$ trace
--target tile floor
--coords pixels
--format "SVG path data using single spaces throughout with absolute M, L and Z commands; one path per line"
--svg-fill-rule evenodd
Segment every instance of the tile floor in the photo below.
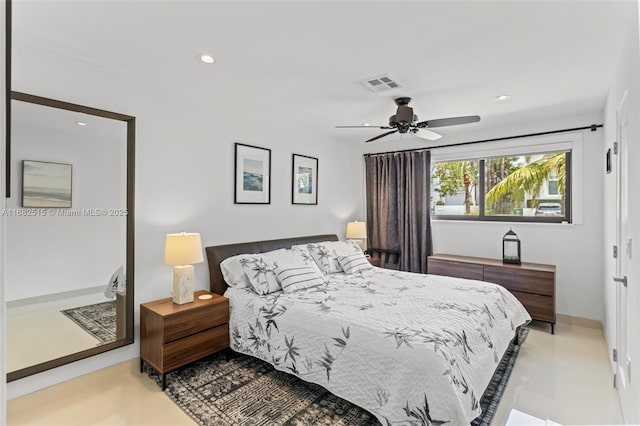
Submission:
M 544 420 L 548 419 L 563 425 L 578 424 L 621 424 L 621 415 L 616 394 L 612 386 L 612 377 L 601 330 L 566 322 L 556 324 L 556 334 L 551 336 L 546 325 L 534 325 L 522 348 L 493 424 L 500 426 L 505 425 L 513 408 L 526 416 L 513 416 L 509 426 L 522 426 L 514 423 L 512 419 L 532 416 Z M 140 374 L 138 360 L 131 360 L 13 400 L 8 402 L 8 425 L 193 425 L 193 421 L 158 388 L 146 375 Z
M 18 307 L 11 307 L 7 309 L 7 372 L 13 371 L 63 356 L 98 346 L 102 343 L 60 312 L 66 309 L 108 301 L 101 292 Z

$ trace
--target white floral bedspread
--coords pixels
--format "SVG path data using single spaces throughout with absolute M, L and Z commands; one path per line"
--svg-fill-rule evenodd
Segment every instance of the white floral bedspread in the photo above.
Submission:
M 280 370 L 295 374 L 304 380 L 322 385 L 334 394 L 370 411 L 384 424 L 441 424 L 460 425 L 467 424 L 481 413 L 479 401 L 517 327 L 531 319 L 517 299 L 501 286 L 484 282 L 440 276 L 415 274 L 375 268 L 354 275 L 330 274 L 325 285 L 289 294 L 281 292 L 260 296 L 247 289 L 229 288 L 225 294 L 231 301 L 231 346 L 233 350 L 265 360 Z

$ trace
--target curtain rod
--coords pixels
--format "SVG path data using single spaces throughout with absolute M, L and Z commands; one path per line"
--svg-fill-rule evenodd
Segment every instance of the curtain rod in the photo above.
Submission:
M 430 147 L 417 148 L 393 151 L 374 153 L 368 153 L 363 155 L 366 157 L 387 154 L 418 151 L 449 147 L 461 146 L 480 143 L 513 139 L 523 138 L 537 136 L 567 132 L 582 130 L 590 130 L 593 132 L 603 127 L 603 124 L 592 124 L 592 125 L 581 127 L 564 129 L 518 135 L 474 141 L 455 143 Z

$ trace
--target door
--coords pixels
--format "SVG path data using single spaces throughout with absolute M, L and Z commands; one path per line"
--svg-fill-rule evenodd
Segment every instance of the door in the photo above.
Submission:
M 630 376 L 629 330 L 628 285 L 632 285 L 628 281 L 633 251 L 632 242 L 629 231 L 628 200 L 629 192 L 628 169 L 628 99 L 627 92 L 625 92 L 617 110 L 617 149 L 616 204 L 616 222 L 617 227 L 616 244 L 618 248 L 618 255 L 616 261 L 616 276 L 614 280 L 616 287 L 616 348 L 617 352 L 616 371 L 616 385 L 619 396 L 624 418 L 630 418 L 631 412 L 631 404 L 629 392 Z

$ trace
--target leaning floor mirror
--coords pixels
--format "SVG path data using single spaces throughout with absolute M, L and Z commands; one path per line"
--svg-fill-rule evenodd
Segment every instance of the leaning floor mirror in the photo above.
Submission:
M 135 117 L 12 91 L 10 154 L 6 165 L 11 179 L 5 212 L 7 228 L 6 236 L 7 364 L 7 381 L 15 380 L 132 343 L 134 335 L 134 203 Z

